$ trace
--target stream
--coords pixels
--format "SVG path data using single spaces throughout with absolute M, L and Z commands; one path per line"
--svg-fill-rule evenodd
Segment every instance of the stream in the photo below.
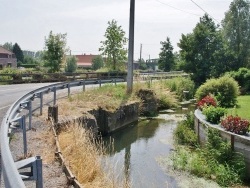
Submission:
M 161 157 L 165 157 L 170 154 L 173 149 L 173 132 L 178 122 L 184 118 L 186 111 L 179 110 L 173 114 L 163 113 L 156 118 L 152 119 L 143 119 L 127 127 L 108 136 L 104 137 L 104 142 L 109 143 L 113 140 L 113 146 L 108 154 L 107 159 L 109 161 L 114 165 L 114 174 L 121 179 L 125 179 L 128 183 L 129 181 L 132 188 L 171 188 L 178 187 L 175 178 L 167 174 L 158 163 L 157 160 Z

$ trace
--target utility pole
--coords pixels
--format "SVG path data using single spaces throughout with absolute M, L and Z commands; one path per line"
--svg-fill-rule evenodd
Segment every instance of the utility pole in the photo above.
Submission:
M 133 68 L 134 50 L 134 26 L 135 8 L 135 0 L 130 0 L 130 12 L 129 29 L 129 44 L 128 61 L 128 66 L 127 83 L 127 92 L 128 94 L 132 93 L 133 87 Z
M 142 50 L 142 44 L 140 44 L 140 64 L 141 62 L 142 58 L 141 60 Z

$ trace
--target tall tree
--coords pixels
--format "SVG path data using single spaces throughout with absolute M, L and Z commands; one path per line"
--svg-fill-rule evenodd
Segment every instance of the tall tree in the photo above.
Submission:
M 250 1 L 248 0 L 234 0 L 230 5 L 230 6 L 229 10 L 225 13 L 225 17 L 223 21 L 222 22 L 223 30 L 223 34 L 227 42 L 229 47 L 235 55 L 237 59 L 237 63 L 238 67 L 237 68 L 244 66 L 245 67 L 250 67 Z
M 159 63 L 159 68 L 165 71 L 169 71 L 173 69 L 174 67 L 175 62 L 174 60 L 173 47 L 170 41 L 170 39 L 171 38 L 167 37 L 166 41 L 160 42 L 161 46 L 162 44 L 160 55 L 159 53 L 159 58 L 158 65 Z
M 7 43 L 3 44 L 3 47 L 8 50 L 11 51 L 13 50 L 13 46 L 12 42 L 5 42 Z
M 22 51 L 20 47 L 16 42 L 13 46 L 13 53 L 14 53 L 16 57 L 18 62 L 23 62 L 24 60 L 24 56 Z
M 180 48 L 180 53 L 181 59 L 186 63 L 182 63 L 181 66 L 186 72 L 192 73 L 192 78 L 195 82 L 198 85 L 206 81 L 206 79 L 211 77 L 212 70 L 211 72 L 212 67 L 216 68 L 215 63 L 216 65 L 217 61 L 214 55 L 215 52 L 220 50 L 222 41 L 219 34 L 218 35 L 217 27 L 211 18 L 206 14 L 200 19 L 200 21 L 193 30 L 193 33 L 187 34 L 182 36 L 178 45 Z
M 67 50 L 66 45 L 66 38 L 67 34 L 53 34 L 51 30 L 47 39 L 45 36 L 45 50 L 43 56 L 44 61 L 45 59 L 45 66 L 48 67 L 49 67 L 49 71 L 54 73 L 60 71 L 60 69 L 65 62 L 65 55 Z
M 108 26 L 105 33 L 104 37 L 107 38 L 103 41 L 101 41 L 102 46 L 98 50 L 102 52 L 102 55 L 106 56 L 106 65 L 109 69 L 114 70 L 119 70 L 123 68 L 125 64 L 125 62 L 127 58 L 127 50 L 123 47 L 125 46 L 127 42 L 127 38 L 125 37 L 125 33 L 121 27 L 117 25 L 117 21 L 113 20 L 108 22 Z
M 104 65 L 102 56 L 99 55 L 97 56 L 94 58 L 93 57 L 92 64 L 92 69 L 95 70 L 102 68 L 103 66 Z

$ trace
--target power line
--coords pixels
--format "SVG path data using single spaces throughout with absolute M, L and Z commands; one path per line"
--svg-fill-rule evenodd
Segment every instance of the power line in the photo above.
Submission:
M 158 0 L 154 0 L 164 5 L 168 6 L 172 8 L 186 13 L 189 14 L 200 17 L 201 15 L 196 14 L 189 12 L 186 11 L 175 7 L 166 3 L 162 2 Z
M 218 23 L 220 23 L 214 18 L 206 11 L 200 6 L 195 2 L 193 0 L 189 0 L 193 3 L 199 8 L 207 14 L 214 20 Z

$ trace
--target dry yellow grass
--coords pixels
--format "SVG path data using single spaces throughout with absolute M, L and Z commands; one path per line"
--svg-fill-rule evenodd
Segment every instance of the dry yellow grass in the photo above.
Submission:
M 96 188 L 98 187 L 103 188 L 130 187 L 129 183 L 125 181 L 119 182 L 114 175 L 105 173 L 103 167 L 103 162 L 105 151 L 104 147 L 101 141 L 96 141 L 92 133 L 75 124 L 66 127 L 69 127 L 59 133 L 59 141 L 62 153 L 65 159 L 67 165 L 68 165 L 72 172 L 76 177 L 79 182 L 87 188 Z

